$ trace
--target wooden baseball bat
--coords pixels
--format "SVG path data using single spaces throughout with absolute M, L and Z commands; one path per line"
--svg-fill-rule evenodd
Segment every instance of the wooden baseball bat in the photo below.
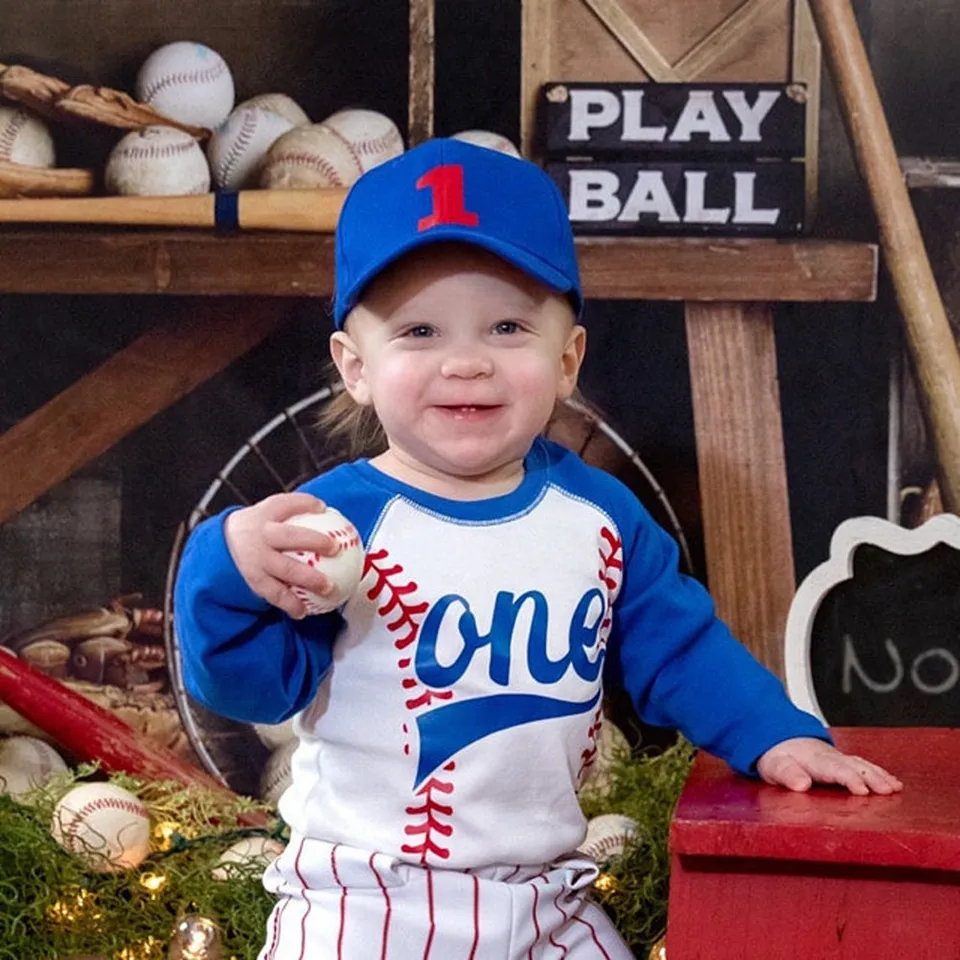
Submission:
M 850 0 L 809 0 L 836 84 L 847 127 L 879 222 L 881 244 L 904 321 L 908 346 L 919 384 L 920 397 L 935 450 L 945 508 L 955 513 L 960 507 L 960 357 L 932 271 Z
M 146 740 L 115 715 L 27 664 L 8 651 L 2 650 L 0 654 L 0 699 L 67 749 L 85 761 L 99 761 L 106 772 L 121 771 L 146 780 L 171 780 L 221 793 L 231 793 L 219 781 L 160 745 Z M 258 811 L 240 817 L 248 825 L 261 826 L 267 821 Z
M 275 230 L 309 232 L 333 232 L 346 192 L 343 188 L 312 190 L 255 190 L 182 196 L 56 198 L 0 200 L 0 223 L 62 223 L 217 228 L 249 230 Z

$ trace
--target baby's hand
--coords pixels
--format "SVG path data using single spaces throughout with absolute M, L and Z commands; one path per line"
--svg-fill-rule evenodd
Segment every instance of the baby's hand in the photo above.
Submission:
M 757 772 L 765 782 L 801 792 L 809 789 L 814 782 L 835 784 L 846 787 L 852 794 L 865 795 L 870 793 L 889 794 L 902 790 L 903 784 L 894 776 L 875 764 L 860 757 L 844 754 L 828 743 L 815 738 L 798 737 L 781 742 L 764 753 L 757 762 Z
M 271 496 L 251 506 L 231 513 L 225 521 L 224 533 L 228 549 L 241 575 L 255 593 L 296 619 L 302 619 L 307 613 L 304 603 L 291 591 L 291 586 L 301 587 L 310 592 L 324 597 L 333 587 L 325 576 L 312 567 L 286 555 L 284 551 L 306 551 L 331 556 L 337 552 L 338 546 L 327 534 L 283 522 L 297 514 L 325 511 L 325 504 L 313 496 L 302 493 L 286 493 Z

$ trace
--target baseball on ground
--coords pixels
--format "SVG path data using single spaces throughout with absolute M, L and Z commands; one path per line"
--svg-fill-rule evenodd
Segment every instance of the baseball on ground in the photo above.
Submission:
M 41 120 L 20 107 L 0 107 L 0 160 L 40 168 L 52 168 L 55 164 L 55 151 L 52 137 L 48 126 Z
M 0 741 L 0 793 L 5 793 L 16 799 L 45 784 L 53 776 L 67 770 L 67 765 L 55 749 L 43 741 L 29 736 L 13 736 Z
M 207 145 L 207 155 L 213 179 L 218 187 L 237 190 L 255 186 L 259 175 L 259 165 L 271 145 L 281 136 L 295 126 L 292 122 L 279 114 L 259 107 L 242 107 L 234 110 L 223 124 L 215 130 Z
M 91 869 L 97 872 L 118 872 L 137 866 L 150 852 L 151 828 L 148 811 L 141 801 L 133 794 L 112 784 L 98 782 L 83 784 L 72 789 L 58 802 L 54 810 L 51 826 L 51 834 L 64 850 L 79 857 Z
M 619 814 L 605 814 L 593 818 L 588 822 L 585 839 L 577 850 L 592 858 L 599 863 L 607 862 L 623 854 L 629 841 L 637 835 L 637 823 L 632 818 Z
M 201 147 L 189 134 L 171 127 L 161 126 L 149 126 L 125 135 L 115 146 L 109 156 L 105 171 L 105 185 L 108 192 L 128 196 L 185 195 L 205 193 L 210 190 L 210 172 L 207 160 Z
M 259 836 L 251 836 L 240 839 L 225 850 L 218 859 L 212 872 L 213 879 L 224 880 L 237 878 L 255 866 L 260 872 L 285 850 L 284 845 L 276 839 Z
M 253 728 L 258 738 L 268 749 L 273 750 L 296 738 L 293 728 L 293 717 L 282 723 L 276 724 L 253 723 Z
M 140 102 L 147 103 L 166 116 L 182 123 L 214 129 L 224 122 L 234 106 L 235 95 L 234 82 L 228 66 L 220 54 L 201 43 L 181 41 L 168 44 L 157 49 L 143 63 L 136 79 L 136 97 Z
M 404 143 L 398 127 L 389 117 L 375 111 L 351 108 L 338 111 L 323 120 L 322 125 L 334 131 L 343 141 L 365 172 L 404 152 Z
M 260 798 L 269 803 L 276 805 L 291 782 L 291 759 L 300 741 L 295 739 L 284 744 L 272 752 L 268 759 L 261 776 L 259 786 Z
M 263 159 L 261 167 L 260 186 L 269 189 L 312 189 L 336 187 L 350 187 L 364 171 L 360 162 L 338 134 L 321 124 L 313 124 L 309 126 L 296 128 L 284 134 L 272 145 Z
M 320 513 L 306 513 L 291 517 L 285 522 L 325 533 L 337 543 L 339 550 L 333 557 L 306 551 L 289 551 L 288 555 L 316 569 L 325 575 L 334 587 L 328 596 L 320 596 L 298 587 L 292 587 L 293 591 L 304 603 L 309 614 L 326 613 L 338 609 L 356 590 L 362 580 L 365 555 L 359 534 L 353 524 L 337 510 L 329 508 Z
M 291 97 L 282 93 L 265 93 L 253 97 L 239 104 L 237 108 L 246 107 L 254 107 L 270 111 L 288 119 L 293 126 L 305 126 L 310 125 L 312 121 L 300 105 Z
M 507 138 L 494 132 L 477 129 L 470 129 L 453 134 L 452 138 L 479 146 L 486 147 L 505 154 L 519 158 L 521 154 L 514 144 Z

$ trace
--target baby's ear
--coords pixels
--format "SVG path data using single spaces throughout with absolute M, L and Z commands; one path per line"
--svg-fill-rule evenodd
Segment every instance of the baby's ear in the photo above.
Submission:
M 364 376 L 364 365 L 357 344 L 345 331 L 336 331 L 331 335 L 329 347 L 332 359 L 349 394 L 356 403 L 365 406 L 371 404 L 370 391 Z
M 560 359 L 560 380 L 558 386 L 558 395 L 560 400 L 566 400 L 571 396 L 577 385 L 579 371 L 584 357 L 586 342 L 586 329 L 582 326 L 575 323 L 569 334 Z

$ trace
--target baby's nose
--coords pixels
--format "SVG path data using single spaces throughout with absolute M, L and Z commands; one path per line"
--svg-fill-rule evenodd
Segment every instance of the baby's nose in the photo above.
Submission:
M 444 359 L 441 369 L 443 377 L 470 379 L 490 376 L 492 372 L 492 363 L 489 357 L 481 351 L 473 350 L 458 350 L 447 355 Z

